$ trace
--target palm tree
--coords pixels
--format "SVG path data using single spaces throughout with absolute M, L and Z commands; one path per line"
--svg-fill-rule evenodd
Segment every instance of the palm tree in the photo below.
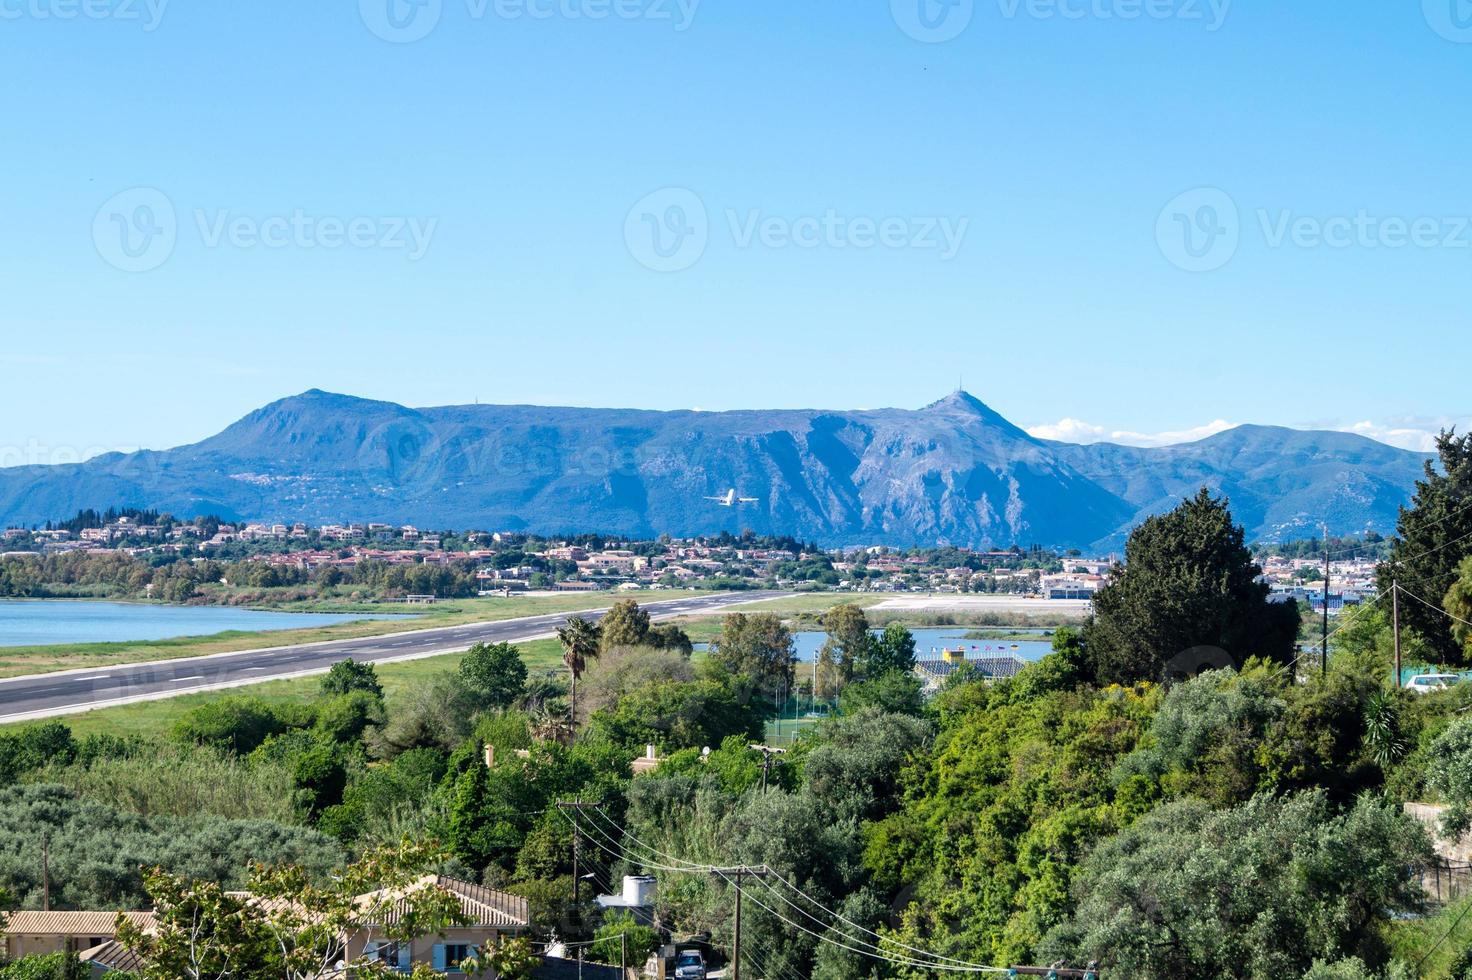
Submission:
M 564 650 L 564 663 L 569 669 L 571 678 L 570 693 L 571 722 L 574 733 L 576 729 L 576 692 L 578 679 L 586 668 L 588 660 L 597 658 L 600 647 L 600 631 L 594 623 L 580 617 L 568 618 L 565 626 L 558 628 L 557 636 Z

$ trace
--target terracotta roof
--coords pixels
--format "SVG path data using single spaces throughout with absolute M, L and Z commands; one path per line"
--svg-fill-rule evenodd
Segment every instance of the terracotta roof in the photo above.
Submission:
M 5 930 L 8 934 L 20 936 L 28 935 L 93 936 L 112 936 L 115 932 L 116 912 L 78 911 L 18 911 L 8 914 L 5 923 Z M 128 918 L 144 929 L 151 929 L 156 921 L 152 912 L 127 912 Z
M 110 940 L 102 944 L 79 953 L 77 958 L 84 963 L 95 963 L 111 971 L 141 974 L 148 964 L 140 955 L 124 947 L 115 940 Z

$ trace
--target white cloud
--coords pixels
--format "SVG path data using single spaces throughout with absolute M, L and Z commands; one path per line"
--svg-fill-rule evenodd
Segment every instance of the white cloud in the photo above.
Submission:
M 1406 417 L 1394 418 L 1382 423 L 1366 420 L 1347 425 L 1334 426 L 1340 431 L 1351 432 L 1397 447 L 1420 452 L 1435 452 L 1435 439 L 1441 431 L 1451 428 L 1462 434 L 1472 429 L 1472 418 L 1466 417 L 1438 416 L 1434 417 Z
M 1192 442 L 1235 427 L 1233 423 L 1219 420 L 1184 430 L 1152 433 L 1113 430 L 1078 419 L 1065 418 L 1057 422 L 1026 427 L 1027 432 L 1037 438 L 1079 444 L 1110 443 L 1148 448 Z M 1302 428 L 1354 433 L 1399 448 L 1420 452 L 1434 452 L 1436 436 L 1444 429 L 1454 428 L 1459 432 L 1472 431 L 1472 417 L 1439 416 L 1435 417 L 1404 417 L 1378 422 L 1368 420 L 1347 424 L 1340 422 L 1310 423 Z
M 1066 418 L 1054 423 L 1027 427 L 1026 432 L 1037 438 L 1080 444 L 1091 444 L 1103 442 L 1149 448 L 1196 441 L 1236 427 L 1235 423 L 1219 420 L 1185 430 L 1162 432 L 1151 434 L 1120 430 L 1113 430 L 1076 419 Z

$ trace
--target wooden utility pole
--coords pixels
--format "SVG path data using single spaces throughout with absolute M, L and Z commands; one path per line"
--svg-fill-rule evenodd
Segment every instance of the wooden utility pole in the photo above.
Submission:
M 741 975 L 742 905 L 743 890 L 742 883 L 745 877 L 765 878 L 772 873 L 764 866 L 754 868 L 746 865 L 741 866 L 711 869 L 709 873 L 730 881 L 733 876 L 736 891 L 733 934 L 732 967 L 731 980 L 740 980 Z
M 1398 579 L 1394 579 L 1392 584 L 1394 651 L 1394 688 L 1400 688 L 1402 680 L 1402 657 L 1398 593 L 1399 595 Z
M 1328 653 L 1327 646 L 1329 634 L 1329 600 L 1331 571 L 1328 526 L 1324 524 L 1324 575 L 1322 631 L 1322 647 L 1321 670 L 1322 676 L 1327 676 L 1327 665 Z
M 570 821 L 573 829 L 572 846 L 573 908 L 573 915 L 577 924 L 581 925 L 581 905 L 580 892 L 581 880 L 579 864 L 580 849 L 579 851 L 580 834 L 578 822 L 574 819 Z M 600 810 L 599 804 L 583 803 L 579 797 L 572 802 L 558 802 L 556 805 L 559 809 L 579 813 L 586 810 Z

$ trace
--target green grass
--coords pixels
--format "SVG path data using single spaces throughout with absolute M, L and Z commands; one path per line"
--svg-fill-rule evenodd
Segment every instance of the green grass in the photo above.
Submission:
M 570 595 L 453 600 L 427 607 L 411 607 L 415 620 L 362 621 L 299 629 L 257 632 L 231 631 L 211 635 L 154 641 L 0 648 L 0 678 L 72 669 L 156 661 L 272 647 L 383 635 L 413 630 L 501 620 L 548 613 L 573 612 L 605 607 L 620 597 L 607 594 Z M 638 598 L 646 602 L 685 597 L 698 593 L 672 590 Z M 356 611 L 400 611 L 407 607 L 377 605 L 370 607 L 351 607 Z M 312 611 L 340 611 L 328 605 L 312 603 Z
M 1450 973 L 1462 953 L 1472 944 L 1472 895 L 1443 908 L 1438 914 L 1424 918 L 1392 922 L 1387 929 L 1387 939 L 1393 955 L 1412 967 L 1425 956 L 1425 961 L 1415 975 L 1426 980 L 1460 980 Z
M 100 709 L 55 719 L 69 726 L 77 737 L 93 733 L 119 735 L 150 735 L 166 731 L 185 713 L 207 702 L 231 695 L 247 695 L 260 698 L 272 704 L 304 704 L 313 700 L 319 692 L 320 674 L 306 677 L 267 681 L 225 691 L 211 691 Z M 456 670 L 462 654 L 447 654 L 430 658 L 377 665 L 376 670 L 389 699 L 406 687 L 439 674 Z M 561 649 L 556 640 L 546 639 L 517 644 L 524 661 L 532 672 L 561 669 Z M 33 722 L 0 726 L 0 730 L 21 728 Z

